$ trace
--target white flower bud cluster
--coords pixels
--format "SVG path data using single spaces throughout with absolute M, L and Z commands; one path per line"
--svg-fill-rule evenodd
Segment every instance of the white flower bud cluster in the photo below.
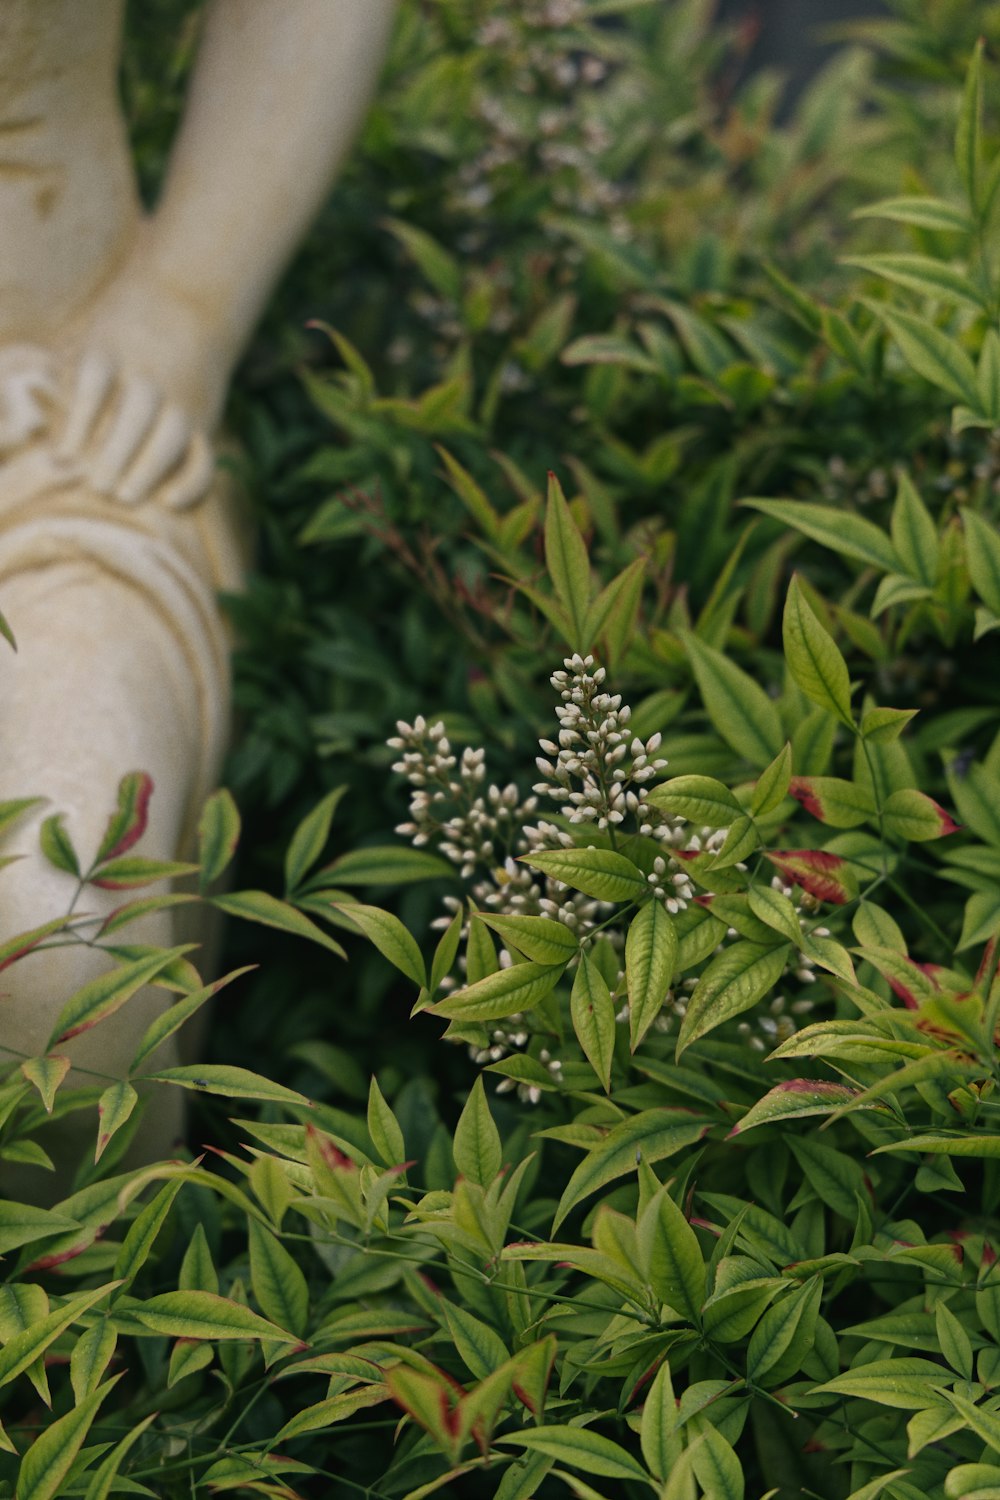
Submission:
M 401 754 L 391 769 L 406 776 L 412 787 L 408 820 L 395 829 L 419 848 L 433 840 L 443 854 L 459 867 L 462 878 L 469 879 L 479 866 L 490 867 L 506 857 L 526 819 L 538 805 L 533 797 L 522 803 L 516 786 L 484 785 L 486 778 L 485 751 L 480 748 L 464 747 L 460 758 L 454 754 L 441 721 L 430 726 L 420 714 L 411 725 L 398 720 L 397 734 L 386 743 Z
M 573 824 L 592 822 L 601 831 L 621 825 L 629 814 L 640 818 L 648 793 L 646 784 L 667 767 L 667 761 L 656 756 L 662 737 L 657 733 L 644 742 L 629 733 L 630 707 L 622 703 L 621 695 L 604 692 L 605 668 L 596 666 L 593 657 L 576 655 L 565 660 L 563 669 L 555 672 L 550 680 L 562 700 L 555 710 L 559 722 L 558 743 L 543 739 L 539 746 L 546 754 L 535 761 L 544 778 L 533 790 L 560 803 L 560 812 Z

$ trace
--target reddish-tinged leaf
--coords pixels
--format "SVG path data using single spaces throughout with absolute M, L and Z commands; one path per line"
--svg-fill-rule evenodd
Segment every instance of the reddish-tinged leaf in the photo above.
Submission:
M 134 994 L 175 960 L 191 950 L 194 945 L 187 944 L 171 949 L 158 950 L 97 976 L 69 998 L 58 1015 L 49 1045 L 62 1043 L 91 1028 L 125 1004 Z
M 820 850 L 775 850 L 767 853 L 766 857 L 787 879 L 818 899 L 833 904 L 846 904 L 856 893 L 847 861 L 840 856 Z
M 800 776 L 792 778 L 789 784 L 789 793 L 815 818 L 834 827 L 841 828 L 855 827 L 876 813 L 874 799 L 865 788 L 840 778 L 822 776 L 812 777 Z
M 145 772 L 130 772 L 122 778 L 118 790 L 118 806 L 109 821 L 96 857 L 96 863 L 121 856 L 134 846 L 142 836 L 147 827 L 149 801 L 154 788 L 152 778 Z
M 883 809 L 883 822 L 886 833 L 914 841 L 928 841 L 946 836 L 959 830 L 960 825 L 955 822 L 949 812 L 928 796 L 913 788 L 903 788 L 892 793 L 885 802 Z
M 0 972 L 31 951 L 47 937 L 64 928 L 67 923 L 67 917 L 59 917 L 11 938 L 6 943 L 0 944 Z

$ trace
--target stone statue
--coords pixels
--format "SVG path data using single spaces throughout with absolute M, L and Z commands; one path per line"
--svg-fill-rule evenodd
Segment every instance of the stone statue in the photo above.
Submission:
M 247 544 L 232 488 L 216 470 L 214 444 L 231 371 L 275 279 L 318 205 L 354 132 L 382 56 L 393 0 L 209 0 L 195 74 L 160 202 L 149 217 L 141 212 L 116 88 L 124 0 L 0 0 L 0 606 L 19 641 L 16 656 L 0 641 L 0 800 L 41 792 L 49 802 L 5 840 L 0 854 L 37 850 L 40 819 L 57 810 L 83 859 L 93 857 L 123 774 L 146 770 L 156 785 L 141 851 L 155 858 L 185 857 L 202 800 L 216 782 L 228 727 L 228 652 L 215 592 L 240 585 Z M 108 962 L 80 945 L 30 955 L 0 974 L 0 1059 L 39 1054 L 64 1000 Z M 0 940 L 67 911 L 75 881 L 31 852 L 0 876 Z M 63 1048 L 79 1066 L 108 1076 L 123 1071 L 165 992 L 148 990 L 103 1025 Z M 179 1132 L 178 1090 L 169 1089 L 144 1127 L 144 1153 L 166 1151 Z M 126 941 L 164 944 L 176 940 L 168 912 L 129 927 Z M 122 893 L 88 888 L 81 906 L 97 917 L 122 904 Z M 177 1060 L 164 1050 L 157 1066 Z

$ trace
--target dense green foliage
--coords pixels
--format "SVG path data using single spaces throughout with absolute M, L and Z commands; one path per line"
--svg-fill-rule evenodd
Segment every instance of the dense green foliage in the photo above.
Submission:
M 96 858 L 71 850 L 55 810 L 42 844 L 58 867 L 123 889 L 122 912 L 99 931 L 75 912 L 0 949 L 0 967 L 47 943 L 85 940 L 108 951 L 110 976 L 69 998 L 43 1057 L 13 1060 L 0 1086 L 0 1161 L 38 1172 L 54 1130 L 76 1120 L 95 1147 L 52 1209 L 0 1199 L 0 1494 L 56 1496 L 256 1494 L 692 1500 L 971 1500 L 1000 1494 L 998 1064 L 1000 893 L 1000 462 L 1000 280 L 992 73 L 975 38 L 1000 39 L 997 8 L 900 0 L 895 22 L 866 25 L 787 116 L 774 79 L 739 79 L 739 47 L 695 0 L 667 6 L 544 0 L 509 7 L 405 3 L 382 89 L 358 152 L 242 369 L 231 412 L 260 526 L 260 572 L 233 611 L 243 721 L 227 781 L 203 810 L 197 863 L 164 869 L 141 857 L 146 784 L 127 777 Z M 171 3 L 137 12 L 124 83 L 144 184 L 155 193 L 196 33 L 197 8 Z M 232 916 L 226 978 L 207 984 L 195 952 L 129 947 L 128 924 L 163 877 Z M 70 1088 L 60 1047 L 78 1029 L 103 1024 L 146 982 L 174 997 L 124 1080 Z M 208 1154 L 130 1171 L 124 1153 L 151 1095 L 173 1086 L 191 1094 Z M 149 1077 L 148 1053 L 218 993 L 209 1061 Z

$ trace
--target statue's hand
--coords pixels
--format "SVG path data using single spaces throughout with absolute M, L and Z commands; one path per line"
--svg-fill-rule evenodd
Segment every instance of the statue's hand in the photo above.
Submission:
M 0 452 L 21 446 L 50 425 L 52 409 L 58 392 L 55 360 L 48 351 L 33 345 L 11 345 L 0 349 Z
M 153 382 L 144 376 L 127 374 L 108 355 L 93 347 L 83 354 L 76 369 L 66 406 L 65 419 L 56 441 L 56 458 L 80 473 L 94 490 L 132 506 L 152 499 L 172 509 L 183 510 L 199 502 L 209 490 L 215 470 L 211 444 L 180 406 L 167 400 Z

